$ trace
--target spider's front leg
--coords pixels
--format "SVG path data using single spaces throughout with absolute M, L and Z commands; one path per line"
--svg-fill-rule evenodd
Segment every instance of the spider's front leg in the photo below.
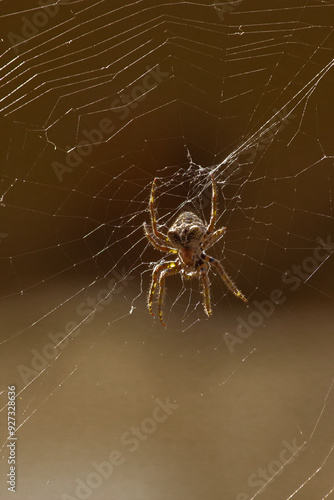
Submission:
M 149 207 L 151 218 L 151 224 L 153 233 L 155 237 L 159 240 L 167 242 L 166 236 L 158 230 L 157 226 L 156 213 L 154 202 L 155 191 L 156 183 L 156 179 L 154 179 L 152 183 L 150 199 L 149 203 Z
M 162 240 L 157 238 L 155 235 L 150 233 L 148 229 L 147 225 L 144 221 L 143 225 L 144 229 L 144 232 L 147 238 L 150 242 L 156 249 L 164 252 L 177 253 L 178 251 L 166 243 L 166 240 Z
M 158 295 L 157 302 L 159 319 L 163 326 L 166 326 L 163 320 L 162 315 L 162 311 L 163 295 L 165 287 L 165 277 L 169 275 L 175 274 L 181 271 L 182 267 L 177 261 L 168 261 L 161 264 L 156 265 L 153 271 L 150 289 L 148 297 L 148 307 L 150 314 L 154 317 L 153 308 L 153 304 L 154 294 L 158 285 Z
M 214 232 L 205 237 L 202 246 L 203 250 L 205 250 L 210 247 L 214 245 L 217 241 L 219 241 L 226 231 L 226 227 L 223 227 L 219 229 L 214 231 Z
M 211 175 L 212 192 L 211 205 L 211 215 L 209 225 L 207 229 L 207 234 L 209 234 L 214 230 L 217 217 L 217 210 L 218 212 L 217 205 L 217 188 L 213 175 Z

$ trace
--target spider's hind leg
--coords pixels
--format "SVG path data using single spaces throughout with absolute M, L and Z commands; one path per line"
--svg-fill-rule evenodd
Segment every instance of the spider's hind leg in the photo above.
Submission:
M 208 276 L 208 271 L 207 267 L 204 262 L 198 269 L 198 273 L 201 279 L 202 285 L 203 300 L 203 304 L 204 310 L 207 316 L 210 317 L 212 313 L 211 305 L 210 292 L 210 284 Z
M 234 295 L 243 300 L 245 302 L 249 302 L 246 298 L 242 293 L 237 287 L 232 280 L 227 274 L 224 268 L 220 262 L 212 257 L 206 255 L 205 260 L 215 267 L 218 272 L 218 273 L 223 280 L 226 285 Z
M 163 323 L 162 310 L 163 296 L 165 289 L 165 277 L 180 272 L 182 266 L 176 261 L 169 261 L 161 263 L 155 266 L 152 276 L 151 285 L 148 297 L 148 309 L 152 316 L 154 316 L 153 309 L 153 301 L 155 292 L 158 284 L 158 291 L 157 304 L 159 319 L 163 326 L 166 326 L 164 322 Z
M 166 326 L 164 322 L 163 323 L 162 312 L 162 307 L 164 294 L 166 289 L 165 286 L 165 278 L 170 275 L 178 273 L 181 269 L 181 265 L 176 262 L 169 262 L 168 265 L 167 269 L 163 270 L 160 275 L 159 284 L 159 291 L 157 301 L 157 306 L 159 318 L 163 326 Z

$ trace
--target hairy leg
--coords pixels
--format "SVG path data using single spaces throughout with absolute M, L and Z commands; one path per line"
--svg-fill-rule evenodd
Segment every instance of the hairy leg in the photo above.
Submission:
M 169 275 L 178 273 L 181 269 L 181 265 L 177 262 L 173 261 L 169 261 L 161 264 L 156 265 L 153 271 L 152 276 L 151 284 L 148 296 L 148 309 L 152 316 L 154 316 L 153 309 L 153 303 L 154 295 L 158 285 L 158 296 L 157 300 L 158 308 L 158 314 L 161 322 L 165 327 L 162 317 L 162 310 L 163 294 L 165 287 L 165 277 Z
M 242 293 L 237 287 L 232 280 L 226 273 L 224 268 L 219 261 L 209 256 L 205 256 L 205 260 L 215 267 L 218 272 L 218 273 L 223 280 L 226 285 L 234 295 L 241 299 L 245 302 L 248 302 L 246 298 Z
M 170 246 L 163 240 L 158 239 L 155 235 L 149 232 L 147 224 L 144 221 L 143 225 L 145 234 L 147 238 L 153 246 L 157 249 L 161 251 L 173 253 L 177 254 L 177 250 Z
M 198 273 L 202 283 L 203 303 L 204 310 L 208 317 L 210 317 L 212 313 L 210 295 L 210 284 L 208 276 L 208 271 L 207 267 L 204 262 L 198 269 Z
M 217 216 L 217 190 L 215 181 L 213 175 L 211 175 L 212 190 L 211 209 L 211 215 L 209 225 L 207 229 L 207 233 L 211 233 L 214 230 Z

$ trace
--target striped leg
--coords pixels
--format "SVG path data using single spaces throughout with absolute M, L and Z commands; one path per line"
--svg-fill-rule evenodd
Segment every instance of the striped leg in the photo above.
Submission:
M 242 293 L 237 287 L 229 276 L 228 276 L 220 262 L 212 257 L 208 256 L 205 256 L 205 260 L 215 267 L 221 277 L 226 285 L 234 295 L 241 299 L 245 302 L 248 302 L 246 298 Z
M 207 229 L 207 233 L 211 233 L 214 229 L 216 221 L 217 215 L 217 190 L 213 175 L 211 175 L 212 190 L 211 211 L 211 216 L 208 228 Z
M 222 227 L 204 238 L 203 245 L 203 250 L 204 250 L 210 247 L 218 241 L 223 236 L 226 231 L 226 227 Z
M 143 225 L 145 234 L 147 238 L 154 247 L 159 250 L 164 252 L 168 252 L 176 254 L 178 251 L 166 243 L 165 240 L 162 241 L 155 236 L 155 235 L 150 233 L 148 229 L 147 225 L 144 221 Z
M 158 284 L 158 296 L 157 300 L 158 304 L 158 312 L 161 323 L 165 326 L 162 317 L 162 307 L 165 278 L 165 276 L 178 273 L 181 269 L 181 265 L 178 263 L 173 261 L 169 261 L 161 264 L 156 265 L 153 271 L 150 289 L 148 297 L 148 307 L 150 314 L 154 317 L 153 309 L 153 305 L 154 295 L 156 291 Z
M 152 184 L 149 206 L 151 217 L 151 223 L 153 232 L 155 237 L 164 241 L 167 241 L 166 236 L 157 229 L 156 214 L 155 208 L 154 205 L 154 198 L 156 182 L 155 178 Z
M 210 317 L 212 313 L 210 295 L 210 284 L 207 271 L 209 271 L 204 263 L 198 268 L 198 273 L 201 279 L 202 284 L 203 300 L 203 304 L 204 310 L 208 317 Z
M 169 264 L 168 268 L 162 271 L 160 275 L 159 284 L 159 291 L 157 300 L 157 304 L 159 319 L 163 326 L 166 326 L 164 322 L 163 323 L 162 310 L 163 298 L 165 290 L 166 290 L 165 285 L 165 278 L 173 274 L 176 274 L 182 270 L 181 265 L 177 262 L 170 262 L 167 264 Z

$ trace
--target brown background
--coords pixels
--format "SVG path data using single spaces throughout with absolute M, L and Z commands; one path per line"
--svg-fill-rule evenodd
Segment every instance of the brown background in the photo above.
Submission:
M 334 8 L 322 2 L 236 2 L 221 18 L 209 2 L 99 2 L 65 2 L 36 34 L 13 50 L 7 33 L 22 35 L 22 27 L 42 9 L 34 2 L 24 0 L 1 5 L 2 46 L 1 83 L 1 161 L 2 165 L 1 248 L 2 295 L 1 368 L 2 390 L 17 384 L 18 474 L 16 498 L 21 500 L 75 496 L 75 478 L 85 479 L 93 470 L 92 463 L 105 461 L 112 450 L 121 448 L 120 435 L 152 415 L 156 399 L 176 401 L 179 407 L 133 454 L 122 448 L 126 461 L 89 496 L 95 499 L 180 499 L 195 498 L 247 500 L 259 489 L 248 485 L 248 477 L 277 460 L 286 442 L 306 443 L 299 457 L 270 482 L 261 498 L 286 499 L 305 482 L 293 499 L 321 499 L 332 489 L 333 401 L 333 255 L 306 276 L 295 291 L 281 280 L 283 273 L 311 261 L 320 239 L 333 241 L 332 112 L 333 71 L 328 68 L 333 56 L 331 17 Z M 164 307 L 167 330 L 150 318 L 145 303 L 152 265 L 161 257 L 143 239 L 142 224 L 149 217 L 147 206 L 152 178 L 159 176 L 157 201 L 164 231 L 182 204 L 208 219 L 210 198 L 209 171 L 214 164 L 219 185 L 220 226 L 227 226 L 226 238 L 213 249 L 249 300 L 249 308 L 227 293 L 219 279 L 211 276 L 214 312 L 210 321 L 205 321 L 197 281 L 183 283 L 171 277 Z M 29 384 L 19 376 L 19 365 L 30 367 L 36 350 L 40 353 L 69 322 L 83 322 L 77 307 L 98 295 L 119 272 L 125 276 L 112 293 L 110 299 L 71 339 Z M 105 117 L 116 126 L 108 140 L 94 145 L 92 153 L 59 182 L 52 167 L 54 161 L 65 163 L 67 150 L 76 146 L 86 130 L 96 129 Z M 229 352 L 226 334 L 235 335 L 239 317 L 247 322 L 256 302 L 267 300 L 273 289 L 280 289 L 286 300 L 251 335 Z M 126 120 L 112 109 L 112 102 L 142 85 L 145 71 L 156 66 L 168 76 L 151 92 L 131 106 Z M 1 393 L 2 463 L 1 497 L 7 499 L 6 396 Z M 275 137 L 271 133 L 276 110 L 292 114 Z M 227 179 L 225 169 L 236 160 L 240 171 Z M 266 130 L 272 141 L 265 143 L 259 134 Z M 234 153 L 249 139 L 249 147 Z

